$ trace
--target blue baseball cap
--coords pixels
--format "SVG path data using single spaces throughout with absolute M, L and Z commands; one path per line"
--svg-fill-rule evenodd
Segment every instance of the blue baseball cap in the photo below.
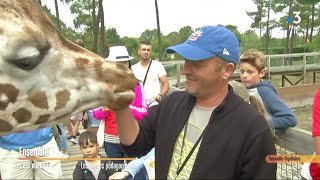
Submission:
M 177 53 L 187 60 L 192 60 L 194 61 L 207 59 L 216 56 L 218 56 L 226 60 L 235 64 L 239 62 L 240 53 L 240 49 L 238 40 L 234 33 L 225 27 L 221 25 L 214 26 L 205 26 L 195 29 L 195 30 L 184 43 L 169 47 L 166 50 L 167 53 Z

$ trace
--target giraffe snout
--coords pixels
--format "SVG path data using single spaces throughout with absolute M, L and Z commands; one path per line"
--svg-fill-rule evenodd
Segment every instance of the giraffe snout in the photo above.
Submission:
M 127 67 L 121 64 L 113 63 L 107 63 L 108 69 L 104 74 L 104 80 L 107 84 L 111 84 L 114 88 L 114 92 L 120 92 L 133 91 L 137 83 L 137 80 L 132 71 Z

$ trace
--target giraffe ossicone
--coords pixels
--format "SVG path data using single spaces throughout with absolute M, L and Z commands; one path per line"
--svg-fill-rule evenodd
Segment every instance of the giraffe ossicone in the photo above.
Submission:
M 42 10 L 36 0 L 0 0 L 0 37 L 0 136 L 10 133 L 30 130 L 46 126 L 67 119 L 74 113 L 101 106 L 107 106 L 112 109 L 120 109 L 128 105 L 134 97 L 133 90 L 136 83 L 136 79 L 130 70 L 122 65 L 107 62 L 101 57 L 69 41 L 62 36 L 54 25 Z

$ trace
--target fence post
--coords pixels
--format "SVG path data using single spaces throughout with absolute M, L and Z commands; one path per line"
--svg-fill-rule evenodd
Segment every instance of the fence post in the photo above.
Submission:
M 176 64 L 176 78 L 177 82 L 176 83 L 176 87 L 178 87 L 178 89 L 181 85 L 180 74 L 181 76 L 180 69 L 180 63 L 179 62 L 175 62 Z
M 271 80 L 271 59 L 269 55 L 268 58 L 268 79 Z
M 305 54 L 303 54 L 303 83 L 304 85 L 307 81 L 306 80 L 306 69 L 307 57 L 306 59 L 307 55 Z

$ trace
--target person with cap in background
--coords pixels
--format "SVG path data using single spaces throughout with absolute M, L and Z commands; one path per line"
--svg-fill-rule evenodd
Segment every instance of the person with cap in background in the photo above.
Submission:
M 115 111 L 120 141 L 128 154 L 132 156 L 141 156 L 147 153 L 154 146 L 156 150 L 155 157 L 155 179 L 275 179 L 277 166 L 273 163 L 267 163 L 266 159 L 268 155 L 276 155 L 275 147 L 269 127 L 262 114 L 257 111 L 240 97 L 234 93 L 232 87 L 228 85 L 228 81 L 233 73 L 236 65 L 239 61 L 240 51 L 238 39 L 230 30 L 223 26 L 217 25 L 215 26 L 204 26 L 196 29 L 184 43 L 167 48 L 166 53 L 177 53 L 185 59 L 185 63 L 182 72 L 186 77 L 186 84 L 185 91 L 173 92 L 165 98 L 156 106 L 149 109 L 149 113 L 144 120 L 138 123 L 134 120 L 128 107 Z

